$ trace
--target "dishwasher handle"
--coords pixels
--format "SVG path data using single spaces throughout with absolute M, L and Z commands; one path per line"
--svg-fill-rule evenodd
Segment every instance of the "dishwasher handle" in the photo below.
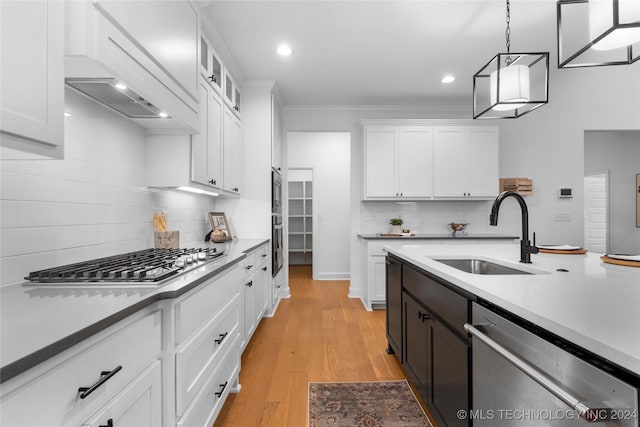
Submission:
M 528 376 L 570 407 L 578 412 L 581 418 L 589 422 L 600 422 L 608 420 L 611 409 L 603 403 L 583 402 L 576 398 L 557 384 L 544 373 L 527 362 L 523 360 L 506 349 L 482 332 L 473 325 L 465 323 L 464 328 L 469 334 L 478 339 L 492 349 L 515 367 Z

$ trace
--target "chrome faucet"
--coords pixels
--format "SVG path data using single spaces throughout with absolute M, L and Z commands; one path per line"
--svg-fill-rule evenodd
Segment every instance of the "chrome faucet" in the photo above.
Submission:
M 490 216 L 490 225 L 495 226 L 498 224 L 498 214 L 500 206 L 504 199 L 510 197 L 514 197 L 518 202 L 521 208 L 522 234 L 522 238 L 520 242 L 520 263 L 531 263 L 531 254 L 536 254 L 540 251 L 535 245 L 535 233 L 533 233 L 534 243 L 531 245 L 528 234 L 528 209 L 525 201 L 523 197 L 517 193 L 512 191 L 505 191 L 498 195 L 493 204 Z

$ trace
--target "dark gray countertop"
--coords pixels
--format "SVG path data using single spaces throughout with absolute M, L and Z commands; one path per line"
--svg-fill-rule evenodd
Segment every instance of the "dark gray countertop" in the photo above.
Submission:
M 461 236 L 455 236 L 449 233 L 435 234 L 417 234 L 414 236 L 381 236 L 379 232 L 375 234 L 358 234 L 359 238 L 371 240 L 393 239 L 408 240 L 443 240 L 441 239 L 450 240 L 489 240 L 493 239 L 504 240 L 520 239 L 518 236 L 499 235 L 491 234 L 469 234 Z
M 245 258 L 246 253 L 269 241 L 265 239 L 237 239 L 231 242 L 207 245 L 219 247 L 225 251 L 225 256 L 160 284 L 140 285 L 79 284 L 75 285 L 32 285 L 16 284 L 0 288 L 0 360 L 2 364 L 0 371 L 0 384 L 116 323 L 139 310 L 160 300 L 177 297 L 196 287 Z

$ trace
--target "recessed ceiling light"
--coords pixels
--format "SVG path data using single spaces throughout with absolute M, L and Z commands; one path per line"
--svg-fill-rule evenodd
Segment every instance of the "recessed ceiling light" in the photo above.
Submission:
M 454 81 L 455 81 L 455 77 L 452 75 L 446 75 L 441 79 L 442 83 L 450 83 Z
M 127 88 L 127 86 L 121 83 L 117 83 L 116 85 L 115 83 L 115 87 L 120 90 L 126 90 Z
M 161 112 L 157 114 L 159 115 L 158 116 L 163 118 L 167 118 L 168 116 L 169 115 L 165 112 Z
M 282 56 L 288 56 L 292 54 L 292 48 L 287 45 L 280 45 L 277 49 L 277 53 Z

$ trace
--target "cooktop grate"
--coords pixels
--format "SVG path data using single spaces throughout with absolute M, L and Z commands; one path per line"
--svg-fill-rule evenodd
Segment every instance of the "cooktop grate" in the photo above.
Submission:
M 25 279 L 32 282 L 43 283 L 101 282 L 158 282 L 178 273 L 187 271 L 224 255 L 224 251 L 217 252 L 217 248 L 184 248 L 182 249 L 149 249 L 122 254 L 31 272 Z

